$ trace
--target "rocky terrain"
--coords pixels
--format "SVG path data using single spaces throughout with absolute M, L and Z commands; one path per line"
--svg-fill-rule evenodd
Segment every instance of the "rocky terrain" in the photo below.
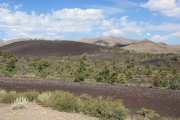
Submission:
M 45 91 L 49 91 L 60 90 L 68 91 L 77 95 L 80 95 L 85 93 L 95 97 L 100 96 L 107 97 L 109 96 L 114 98 L 112 99 L 122 99 L 125 106 L 131 110 L 131 114 L 136 114 L 136 111 L 143 107 L 154 110 L 162 116 L 164 116 L 179 117 L 180 115 L 179 110 L 180 112 L 180 91 L 165 90 L 155 89 L 144 87 L 139 87 L 133 86 L 135 87 L 118 86 L 114 85 L 98 84 L 83 83 L 69 82 L 65 82 L 53 80 L 44 79 L 22 78 L 18 78 L 0 77 L 0 88 L 4 89 L 8 91 L 18 91 L 20 92 L 30 90 L 36 90 L 41 92 Z

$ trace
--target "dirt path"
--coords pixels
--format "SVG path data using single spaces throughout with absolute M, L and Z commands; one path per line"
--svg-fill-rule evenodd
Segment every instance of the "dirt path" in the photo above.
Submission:
M 143 107 L 154 110 L 163 116 L 165 116 L 180 117 L 180 91 L 165 90 L 161 90 L 149 88 L 141 87 L 128 87 L 111 85 L 99 84 L 76 83 L 72 82 L 64 82 L 52 80 L 35 79 L 25 78 L 16 78 L 0 77 L 0 88 L 6 89 L 8 91 L 16 90 L 17 91 L 22 91 L 33 90 L 35 89 L 41 91 L 48 91 L 61 90 L 68 91 L 74 93 L 78 95 L 85 93 L 95 97 L 100 95 L 105 97 L 110 96 L 114 98 L 115 99 L 122 99 L 124 104 L 128 107 L 127 108 L 131 109 L 133 115 L 137 110 L 138 110 Z

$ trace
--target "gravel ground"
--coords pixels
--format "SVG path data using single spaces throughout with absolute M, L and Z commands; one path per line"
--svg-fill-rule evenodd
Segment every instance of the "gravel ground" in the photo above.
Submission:
M 115 99 L 122 99 L 122 100 L 126 107 L 130 109 L 132 114 L 135 114 L 137 110 L 138 110 L 143 107 L 145 107 L 148 109 L 152 109 L 154 110 L 162 116 L 179 117 L 180 117 L 180 91 L 166 90 L 155 89 L 144 87 L 129 87 L 112 85 L 100 84 L 79 83 L 71 82 L 65 82 L 53 80 L 42 79 L 24 78 L 18 78 L 0 77 L 0 88 L 2 88 L 8 91 L 13 91 L 11 90 L 20 91 L 34 90 L 35 89 L 42 92 L 43 91 L 48 91 L 61 90 L 68 91 L 77 95 L 80 95 L 84 93 L 88 94 L 94 97 L 101 96 L 107 97 L 109 96 L 114 98 Z

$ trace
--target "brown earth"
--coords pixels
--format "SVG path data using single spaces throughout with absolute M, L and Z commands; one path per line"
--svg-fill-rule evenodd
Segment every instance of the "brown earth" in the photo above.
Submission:
M 92 54 L 94 54 L 97 50 L 98 52 L 100 48 L 105 48 L 102 46 L 94 45 L 85 43 L 70 41 L 56 41 L 38 40 L 34 40 L 32 41 L 24 41 L 16 42 L 0 47 L 0 51 L 13 53 L 13 54 L 17 55 L 26 56 L 50 56 L 61 55 L 65 56 L 72 55 L 81 55 L 85 53 Z
M 180 45 L 171 45 L 174 47 L 180 49 Z
M 105 37 L 97 37 L 95 38 L 85 37 L 74 41 L 77 41 L 87 43 L 99 45 L 105 46 L 109 45 L 107 46 L 118 46 L 120 47 L 125 46 L 127 45 L 136 43 L 141 41 L 142 40 L 129 39 L 121 37 L 118 37 L 109 36 Z
M 56 110 L 52 110 L 51 108 L 43 107 L 35 103 L 28 103 L 28 105 L 27 109 L 24 109 L 12 110 L 12 104 L 1 104 L 0 102 L 0 120 L 98 120 L 98 118 L 92 117 L 88 117 L 90 116 L 74 113 L 72 113 L 60 112 Z
M 115 99 L 122 99 L 124 104 L 126 105 L 126 107 L 130 109 L 132 114 L 135 114 L 137 110 L 138 110 L 143 107 L 145 107 L 148 109 L 152 109 L 163 116 L 179 117 L 180 115 L 180 91 L 166 90 L 155 89 L 144 87 L 129 87 L 113 85 L 99 84 L 81 83 L 69 82 L 65 82 L 53 80 L 42 79 L 24 78 L 18 78 L 0 77 L 0 88 L 2 88 L 8 91 L 12 91 L 13 90 L 23 92 L 21 91 L 33 90 L 37 90 L 41 92 L 43 91 L 47 91 L 62 90 L 71 92 L 77 95 L 82 95 L 80 94 L 86 93 L 94 97 L 101 96 L 107 97 L 109 96 L 114 98 Z
M 170 45 L 165 44 L 161 43 L 156 43 L 146 39 L 142 41 L 137 43 L 133 44 L 123 47 L 124 49 L 137 51 L 138 52 L 146 52 L 156 54 L 160 54 L 164 53 L 167 54 L 169 53 L 180 54 L 180 49 L 177 48 Z

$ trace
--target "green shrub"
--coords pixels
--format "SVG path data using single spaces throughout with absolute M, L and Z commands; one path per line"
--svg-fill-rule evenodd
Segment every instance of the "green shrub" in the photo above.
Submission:
M 83 104 L 82 104 L 80 99 L 73 94 L 68 92 L 59 91 L 55 91 L 54 93 L 53 91 L 52 97 L 48 100 L 52 102 L 51 103 L 49 106 L 59 111 L 72 112 L 80 112 L 81 109 Z
M 52 96 L 52 92 L 45 92 L 41 94 L 39 94 L 38 99 L 39 101 L 40 99 L 40 103 L 41 102 L 45 105 L 49 106 L 51 103 L 50 104 L 50 99 Z
M 75 73 L 75 77 L 74 81 L 76 82 L 80 82 L 85 80 L 85 78 L 86 78 L 91 75 L 89 74 L 92 73 L 93 69 L 93 68 L 90 64 L 90 60 L 88 56 L 88 54 L 83 54 L 79 60 L 77 66 L 78 64 L 77 69 Z
M 176 61 L 178 61 L 179 60 L 179 56 L 178 55 L 174 55 L 171 60 Z
M 13 91 L 6 94 L 3 94 L 1 98 L 1 102 L 6 104 L 9 103 L 13 103 L 14 100 L 18 97 L 15 91 Z
M 168 72 L 167 71 L 163 71 L 159 74 L 162 76 L 167 76 Z
M 163 87 L 163 83 L 162 79 L 161 79 L 159 74 L 156 74 L 153 79 L 154 79 L 153 84 L 153 86 L 158 87 Z
M 5 58 L 6 59 L 7 58 L 9 59 L 15 56 L 11 53 L 2 53 L 3 58 Z
M 145 84 L 147 81 L 148 80 L 144 77 L 141 79 L 141 83 Z
M 95 76 L 96 82 L 100 82 L 112 84 L 117 83 L 125 83 L 126 79 L 125 80 L 124 75 L 121 75 L 122 77 L 123 78 L 119 77 L 119 75 L 117 69 L 115 72 L 107 62 L 106 64 L 102 66 L 102 67 L 99 71 Z
M 167 117 L 164 117 L 160 120 L 180 120 L 180 118 Z
M 15 58 L 11 58 L 8 62 L 7 60 L 5 67 L 3 71 L 14 72 L 14 71 L 16 67 L 16 63 L 18 62 L 18 58 L 17 57 L 13 57 Z
M 28 92 L 19 93 L 18 96 L 20 97 L 24 97 L 25 98 L 30 102 L 36 101 L 38 98 L 39 92 L 35 91 L 26 91 Z
M 97 97 L 99 98 L 91 98 L 88 100 L 84 102 L 83 113 L 86 114 L 96 117 L 99 117 L 107 119 L 113 119 L 122 120 L 126 118 L 127 117 L 128 111 L 122 103 L 122 101 L 121 100 L 113 101 L 112 98 L 108 98 L 105 100 L 104 101 L 102 97 Z
M 143 108 L 140 110 L 136 112 L 139 113 L 139 114 L 145 116 L 143 117 L 154 118 L 159 118 L 161 116 L 153 110 L 145 109 L 147 108 Z
M 6 91 L 0 88 L 0 101 L 1 103 L 2 96 L 7 93 Z
M 80 72 L 76 72 L 75 75 L 74 83 L 75 82 L 80 82 L 84 81 L 85 77 L 85 74 Z
M 25 56 L 24 58 L 28 63 L 30 61 L 30 57 L 29 56 Z
M 180 90 L 180 77 L 177 73 L 176 75 L 173 75 L 169 77 L 169 88 L 175 90 Z
M 28 104 L 28 100 L 26 98 L 20 97 L 21 98 L 16 98 L 16 99 L 13 104 L 12 109 L 15 110 L 19 109 L 23 109 L 27 108 Z
M 82 93 L 79 97 L 81 98 L 79 99 L 86 100 L 87 100 L 91 98 L 92 97 L 87 94 L 85 92 L 83 95 Z
M 135 120 L 151 120 L 147 117 L 144 117 L 139 115 L 139 116 L 136 117 Z

